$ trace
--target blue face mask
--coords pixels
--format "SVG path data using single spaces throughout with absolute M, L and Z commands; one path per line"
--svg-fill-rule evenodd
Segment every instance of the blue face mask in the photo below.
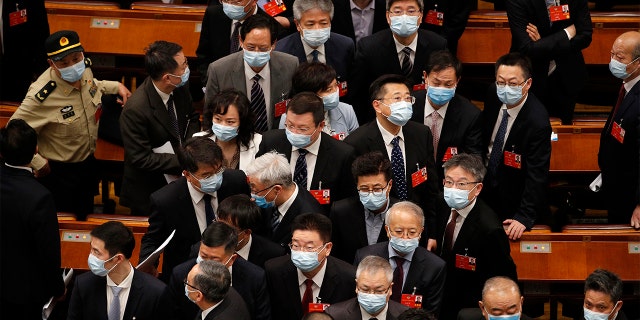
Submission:
M 271 50 L 264 52 L 253 51 L 243 50 L 243 56 L 244 60 L 249 66 L 258 68 L 261 67 L 265 66 L 270 59 L 270 56 Z
M 497 94 L 500 101 L 508 106 L 512 106 L 517 104 L 521 100 L 523 96 L 522 89 L 524 85 L 518 86 L 513 87 L 506 85 L 502 88 L 497 85 Z
M 72 83 L 80 80 L 86 68 L 84 60 L 84 56 L 83 59 L 77 63 L 71 66 L 63 68 L 58 69 L 56 65 L 56 69 L 60 72 L 62 79 L 68 82 Z
M 399 102 L 395 102 L 389 105 L 391 113 L 387 118 L 390 122 L 394 124 L 399 126 L 403 126 L 411 119 L 412 115 L 412 103 L 405 101 L 401 101 Z
M 189 79 L 190 75 L 190 70 L 188 66 L 187 67 L 184 73 L 180 76 L 174 75 L 169 73 L 169 75 L 175 77 L 179 77 L 181 80 L 180 84 L 174 85 L 176 88 L 181 87 L 185 85 Z
M 461 189 L 444 187 L 444 198 L 449 207 L 455 209 L 461 209 L 466 207 L 469 205 L 470 201 L 468 198 L 469 193 L 475 189 L 478 184 L 470 190 L 463 190 Z
M 331 28 L 313 29 L 302 29 L 302 38 L 309 46 L 314 47 L 318 47 L 323 44 L 328 40 L 330 36 Z
M 319 266 L 321 262 L 318 259 L 319 253 L 326 248 L 326 244 L 317 252 L 308 252 L 291 250 L 291 259 L 293 264 L 299 269 L 303 272 L 309 272 L 313 270 Z
M 218 140 L 226 142 L 234 138 L 238 135 L 238 131 L 239 127 L 227 126 L 219 124 L 218 124 L 214 122 L 212 124 L 212 131 Z
M 251 194 L 251 196 L 254 200 L 257 206 L 265 209 L 270 208 L 275 206 L 275 197 L 273 201 L 269 202 L 266 201 L 266 196 L 273 190 L 272 186 L 271 189 L 263 196 L 259 196 L 255 194 Z M 277 194 L 276 197 L 277 199 Z
M 366 193 L 368 194 L 364 195 L 361 193 L 359 193 L 360 200 L 364 207 L 369 210 L 372 211 L 378 210 L 380 209 L 386 204 L 387 200 L 387 194 L 388 193 L 384 192 L 380 195 L 376 195 L 372 193 Z
M 387 294 L 373 294 L 358 292 L 357 294 L 358 302 L 365 311 L 371 315 L 373 315 L 380 311 L 386 306 L 387 302 Z
M 519 320 L 520 318 L 520 313 L 515 313 L 517 314 L 510 315 L 506 315 L 496 316 L 489 314 L 488 313 L 489 320 Z
M 455 94 L 456 88 L 434 87 L 428 86 L 427 93 L 428 98 L 437 106 L 441 106 L 445 104 L 451 100 Z
M 199 179 L 195 178 L 200 182 L 200 188 L 198 189 L 204 193 L 213 193 L 217 191 L 220 187 L 222 183 L 223 179 L 223 173 L 221 172 L 213 175 L 207 178 L 203 179 Z M 192 174 L 191 174 L 194 178 L 196 177 Z
M 390 28 L 393 33 L 401 37 L 407 37 L 413 34 L 417 31 L 418 27 L 418 20 L 419 16 L 400 15 L 402 16 L 391 16 L 390 19 L 391 23 Z
M 611 312 L 607 314 L 608 313 L 600 313 L 592 311 L 586 308 L 583 308 L 584 312 L 584 319 L 587 320 L 608 320 L 610 316 L 613 312 L 617 306 L 617 301 Z M 615 319 L 617 316 L 617 312 L 614 317 L 611 319 Z
M 324 106 L 324 110 L 327 111 L 335 109 L 339 104 L 339 90 L 336 90 L 336 91 L 330 94 L 323 97 L 322 98 Z
M 198 253 L 198 255 L 196 259 L 196 263 L 198 264 L 204 260 Z
M 116 255 L 106 260 L 102 260 L 98 258 L 94 255 L 93 254 L 89 254 L 88 259 L 88 265 L 91 271 L 96 275 L 102 277 L 106 276 L 106 275 L 114 269 L 117 265 L 117 264 L 112 267 L 112 268 L 107 270 L 104 265 L 105 265 L 105 263 L 113 259 Z
M 418 247 L 419 243 L 419 236 L 415 238 L 407 239 L 392 236 L 390 239 L 390 243 L 393 249 L 402 254 L 407 254 L 412 252 Z
M 317 127 L 312 134 L 309 135 L 293 133 L 289 129 L 285 129 L 286 133 L 286 136 L 291 145 L 298 148 L 302 148 L 306 147 L 311 144 L 311 138 L 313 134 L 317 131 Z
M 196 301 L 190 298 L 189 294 L 192 293 L 197 292 L 197 290 L 189 290 L 187 285 L 185 283 L 185 295 L 188 299 L 190 301 L 193 303 L 197 302 Z
M 245 7 L 251 3 L 253 2 L 251 0 L 247 5 L 243 6 L 229 4 L 225 2 L 222 2 L 223 7 L 223 11 L 228 18 L 234 20 L 241 20 L 245 17 L 247 13 L 244 11 Z
M 625 64 L 616 60 L 612 58 L 609 64 L 609 69 L 614 76 L 618 78 L 623 80 L 629 77 L 630 75 L 631 74 L 626 71 L 627 66 L 633 63 L 640 58 L 639 56 L 628 64 Z M 635 70 L 632 72 L 631 73 L 635 72 Z

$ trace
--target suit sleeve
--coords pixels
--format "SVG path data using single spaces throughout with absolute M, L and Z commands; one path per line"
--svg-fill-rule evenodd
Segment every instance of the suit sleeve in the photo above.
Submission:
M 367 56 L 368 49 L 366 45 L 366 40 L 362 38 L 357 44 L 350 87 L 353 88 L 353 93 L 350 100 L 353 102 L 353 107 L 360 124 L 368 121 L 369 109 L 372 108 L 368 103 L 368 85 L 372 80 L 368 72 L 370 62 Z
M 422 196 L 423 200 L 422 207 L 424 211 L 425 219 L 425 226 L 428 239 L 435 239 L 437 219 L 436 212 L 436 200 L 438 199 L 439 191 L 437 184 L 437 179 L 438 175 L 435 168 L 433 143 L 432 145 L 431 141 L 434 141 L 429 128 L 426 129 L 428 133 L 426 138 L 427 158 L 426 164 L 428 177 L 435 177 L 433 178 L 428 178 L 426 184 L 426 195 Z M 407 164 L 407 168 L 411 168 L 410 164 Z M 410 179 L 406 183 L 411 183 Z M 409 172 L 413 172 L 413 170 L 409 170 Z
M 465 135 L 464 142 L 464 146 L 465 152 L 472 154 L 481 155 L 483 150 L 482 129 L 482 113 L 478 112 L 474 117 Z
M 572 2 L 572 6 L 570 9 L 571 19 L 576 29 L 576 36 L 569 41 L 573 50 L 578 51 L 587 48 L 592 41 L 592 33 L 593 35 L 592 23 L 587 0 L 577 0 Z
M 61 256 L 59 227 L 56 215 L 56 211 L 53 196 L 48 191 L 45 196 L 40 199 L 34 207 L 37 212 L 34 212 L 34 216 L 39 218 L 32 219 L 34 225 L 30 226 L 35 238 L 35 243 L 40 244 L 33 250 L 37 250 L 39 259 L 43 264 L 42 272 L 46 273 L 42 278 L 47 282 L 42 285 L 48 295 L 61 296 L 64 292 L 64 283 L 60 274 Z
M 256 293 L 255 300 L 255 310 L 256 314 L 254 315 L 256 320 L 271 320 L 271 304 L 267 287 L 266 277 L 257 285 L 258 289 Z
M 196 50 L 196 54 L 198 63 L 197 69 L 200 74 L 203 75 L 202 79 L 202 85 L 203 87 L 207 85 L 207 70 L 209 65 L 214 59 L 212 55 L 214 51 L 213 44 L 211 40 L 213 36 L 212 33 L 216 33 L 213 29 L 212 13 L 213 6 L 209 5 L 206 10 L 202 22 L 202 26 L 198 46 Z
M 517 282 L 517 275 L 514 263 L 510 255 L 510 245 L 503 228 L 499 228 L 493 230 L 487 234 L 484 240 L 485 244 L 484 248 L 488 248 L 482 252 L 486 253 L 484 265 L 488 267 L 483 272 L 486 279 L 496 276 L 507 276 Z
M 444 262 L 436 272 L 435 276 L 431 280 L 428 287 L 425 297 L 423 297 L 423 301 L 427 300 L 427 304 L 423 304 L 423 308 L 429 312 L 437 316 L 440 312 L 440 310 L 444 293 L 444 288 L 446 276 L 446 270 Z
M 208 68 L 206 73 L 207 77 L 206 83 L 205 102 L 205 106 L 213 97 L 213 96 L 220 92 L 220 85 L 217 73 L 214 67 L 213 63 L 208 65 Z
M 162 244 L 162 243 L 170 234 L 169 228 L 167 228 L 167 218 L 154 194 L 152 194 L 150 198 L 151 214 L 149 218 L 149 226 L 147 231 L 142 237 L 139 257 L 139 261 L 141 261 L 149 255 Z
M 69 303 L 69 306 L 67 312 L 67 320 L 82 320 L 86 318 L 83 315 L 83 310 L 82 305 L 87 302 L 82 301 L 82 296 L 80 291 L 86 288 L 80 285 L 80 277 L 76 276 L 75 278 L 74 285 Z

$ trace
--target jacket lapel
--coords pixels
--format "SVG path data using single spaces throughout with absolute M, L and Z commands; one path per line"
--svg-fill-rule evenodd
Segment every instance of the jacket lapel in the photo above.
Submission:
M 137 308 L 140 301 L 141 296 L 144 286 L 142 280 L 138 277 L 134 268 L 132 268 L 131 272 L 134 272 L 133 278 L 124 314 L 124 319 L 132 319 L 136 314 Z
M 147 93 L 150 106 L 153 110 L 153 114 L 156 119 L 175 140 L 175 141 L 179 141 L 178 135 L 170 124 L 170 120 L 168 115 L 168 111 L 166 106 L 157 92 L 154 86 L 150 77 L 145 80 L 144 86 Z M 175 96 L 174 99 L 175 102 Z

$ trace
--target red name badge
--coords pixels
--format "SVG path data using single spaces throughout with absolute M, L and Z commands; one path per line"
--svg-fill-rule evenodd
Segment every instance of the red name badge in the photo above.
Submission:
M 424 83 L 420 83 L 422 84 L 417 84 L 413 86 L 413 91 L 417 91 L 424 90 L 426 88 L 426 84 Z
M 475 271 L 476 267 L 476 258 L 473 257 L 456 254 L 456 262 L 455 264 L 456 268 L 473 271 Z
M 611 134 L 618 142 L 623 143 L 625 134 L 625 129 L 622 128 L 621 125 L 616 122 L 613 122 L 611 130 Z
M 549 15 L 550 19 L 552 22 L 565 20 L 570 19 L 570 15 L 568 3 L 563 5 L 549 7 Z
M 339 132 L 341 133 L 336 133 L 331 136 L 337 140 L 343 141 L 345 139 L 346 135 L 346 133 L 344 132 Z
M 310 190 L 310 192 L 315 199 L 322 205 L 331 203 L 330 202 L 330 189 L 321 189 L 317 190 Z
M 429 10 L 424 20 L 426 23 L 439 26 L 443 26 L 444 15 L 443 12 L 439 12 L 436 10 Z
M 321 303 L 309 303 L 309 312 L 324 312 L 330 305 L 331 304 Z
M 274 0 L 265 4 L 263 10 L 268 14 L 273 17 L 283 12 L 287 9 L 285 5 L 282 0 Z
M 274 115 L 276 118 L 279 117 L 286 112 L 287 107 L 290 100 L 291 99 L 286 99 L 288 100 L 284 100 L 277 103 L 275 105 Z
M 455 155 L 459 154 L 458 153 L 457 147 L 448 147 L 443 157 L 442 161 L 445 162 Z
M 421 295 L 409 294 L 402 294 L 401 299 L 401 304 L 410 308 L 418 309 L 422 308 L 422 300 L 423 296 Z
M 411 175 L 412 185 L 414 188 L 419 185 L 423 183 L 428 179 L 426 166 L 418 170 Z
M 338 82 L 339 93 L 339 97 L 343 97 L 344 96 L 348 93 L 348 88 L 347 81 L 341 81 L 343 82 Z
M 505 151 L 504 154 L 504 164 L 511 167 L 519 169 L 521 169 L 521 155 L 513 152 Z
M 27 11 L 26 9 L 22 9 L 14 12 L 9 13 L 10 27 L 25 23 L 27 22 Z

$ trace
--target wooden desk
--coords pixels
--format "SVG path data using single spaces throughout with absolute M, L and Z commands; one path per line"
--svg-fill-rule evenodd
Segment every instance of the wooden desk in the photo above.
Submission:
M 551 141 L 552 149 L 550 167 L 550 171 L 560 173 L 585 172 L 600 172 L 597 159 L 599 147 L 600 135 L 605 122 L 586 125 L 562 125 L 552 126 L 552 131 L 558 135 L 557 141 Z

